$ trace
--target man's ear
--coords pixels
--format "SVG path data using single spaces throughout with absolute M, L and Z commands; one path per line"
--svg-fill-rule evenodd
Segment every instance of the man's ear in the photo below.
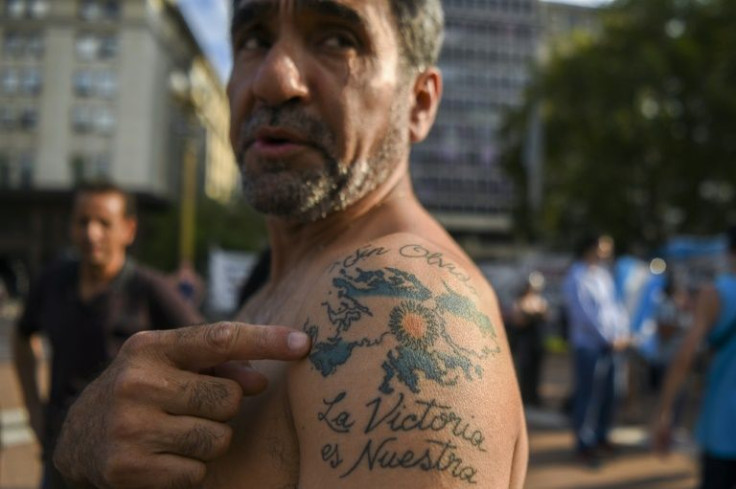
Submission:
M 416 77 L 413 89 L 413 103 L 410 118 L 409 131 L 410 129 L 410 139 L 413 144 L 424 140 L 433 126 L 442 95 L 442 76 L 440 70 L 434 66 L 419 73 Z
M 126 242 L 126 246 L 131 246 L 135 239 L 137 232 L 138 222 L 136 218 L 132 217 L 129 217 L 125 219 L 124 227 L 125 225 Z

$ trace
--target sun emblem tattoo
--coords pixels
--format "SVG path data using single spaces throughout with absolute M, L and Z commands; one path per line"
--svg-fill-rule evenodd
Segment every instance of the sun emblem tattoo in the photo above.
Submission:
M 432 311 L 418 303 L 412 301 L 408 301 L 401 304 L 392 310 L 389 320 L 389 326 L 396 339 L 404 346 L 411 349 L 426 351 L 433 345 L 439 334 L 439 326 L 438 321 L 435 315 Z

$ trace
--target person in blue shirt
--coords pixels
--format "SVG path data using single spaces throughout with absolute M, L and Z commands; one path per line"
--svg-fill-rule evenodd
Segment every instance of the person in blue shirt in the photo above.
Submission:
M 712 354 L 710 359 L 706 385 L 696 430 L 697 439 L 702 451 L 701 462 L 701 489 L 732 489 L 736 487 L 736 226 L 728 230 L 729 270 L 701 290 L 697 299 L 693 324 L 668 370 L 658 408 L 653 421 L 652 438 L 654 450 L 664 454 L 669 450 L 675 402 L 703 340 L 707 342 Z
M 609 236 L 595 234 L 582 239 L 576 250 L 577 260 L 571 265 L 563 284 L 563 296 L 569 317 L 570 341 L 572 347 L 575 385 L 572 407 L 572 423 L 574 431 L 577 457 L 587 465 L 596 466 L 600 463 L 599 454 L 612 449 L 608 436 L 612 424 L 616 402 L 615 388 L 620 354 L 629 344 L 629 321 L 625 310 L 617 298 L 613 278 L 606 265 L 613 253 L 613 241 Z

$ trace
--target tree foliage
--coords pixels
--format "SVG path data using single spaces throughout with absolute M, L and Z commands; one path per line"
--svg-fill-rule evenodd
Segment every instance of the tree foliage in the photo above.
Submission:
M 197 202 L 197 211 L 195 229 L 195 260 L 198 270 L 203 273 L 206 269 L 209 249 L 214 246 L 228 250 L 260 252 L 267 244 L 264 218 L 245 203 L 239 200 L 225 205 L 201 195 Z M 144 262 L 163 270 L 174 271 L 179 263 L 179 206 L 172 206 L 167 209 L 141 216 L 142 233 L 139 233 L 139 244 L 136 255 Z
M 515 182 L 519 193 L 517 228 L 522 235 L 564 243 L 583 229 L 605 229 L 627 242 L 653 245 L 676 233 L 699 234 L 721 232 L 729 219 L 734 219 L 732 199 L 736 188 L 736 4 L 733 0 L 618 0 L 602 13 L 602 31 L 595 37 L 577 38 L 573 49 L 556 53 L 538 70 L 521 109 L 507 115 L 502 131 L 502 163 Z M 527 203 L 527 174 L 523 158 L 529 115 L 537 107 L 544 130 L 543 166 L 544 170 L 543 203 L 538 212 L 532 212 Z

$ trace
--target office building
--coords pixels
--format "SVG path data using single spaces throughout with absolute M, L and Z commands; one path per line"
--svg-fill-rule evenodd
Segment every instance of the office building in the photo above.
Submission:
M 83 180 L 107 179 L 137 193 L 144 207 L 175 205 L 182 197 L 182 164 L 186 148 L 194 147 L 201 190 L 217 200 L 227 201 L 238 187 L 238 176 L 228 142 L 228 109 L 222 83 L 202 52 L 173 0 L 0 0 L 0 222 L 0 260 L 20 259 L 28 264 L 33 273 L 66 243 L 68 206 L 72 188 Z
M 415 147 L 412 160 L 413 177 L 418 197 L 445 226 L 463 242 L 467 236 L 479 242 L 506 238 L 511 230 L 511 215 L 513 200 L 513 187 L 497 163 L 498 140 L 497 133 L 504 111 L 520 105 L 536 57 L 538 38 L 538 0 L 445 0 L 446 38 L 440 62 L 445 81 L 445 90 L 436 125 L 427 141 Z M 472 252 L 476 255 L 489 247 L 483 246 Z

